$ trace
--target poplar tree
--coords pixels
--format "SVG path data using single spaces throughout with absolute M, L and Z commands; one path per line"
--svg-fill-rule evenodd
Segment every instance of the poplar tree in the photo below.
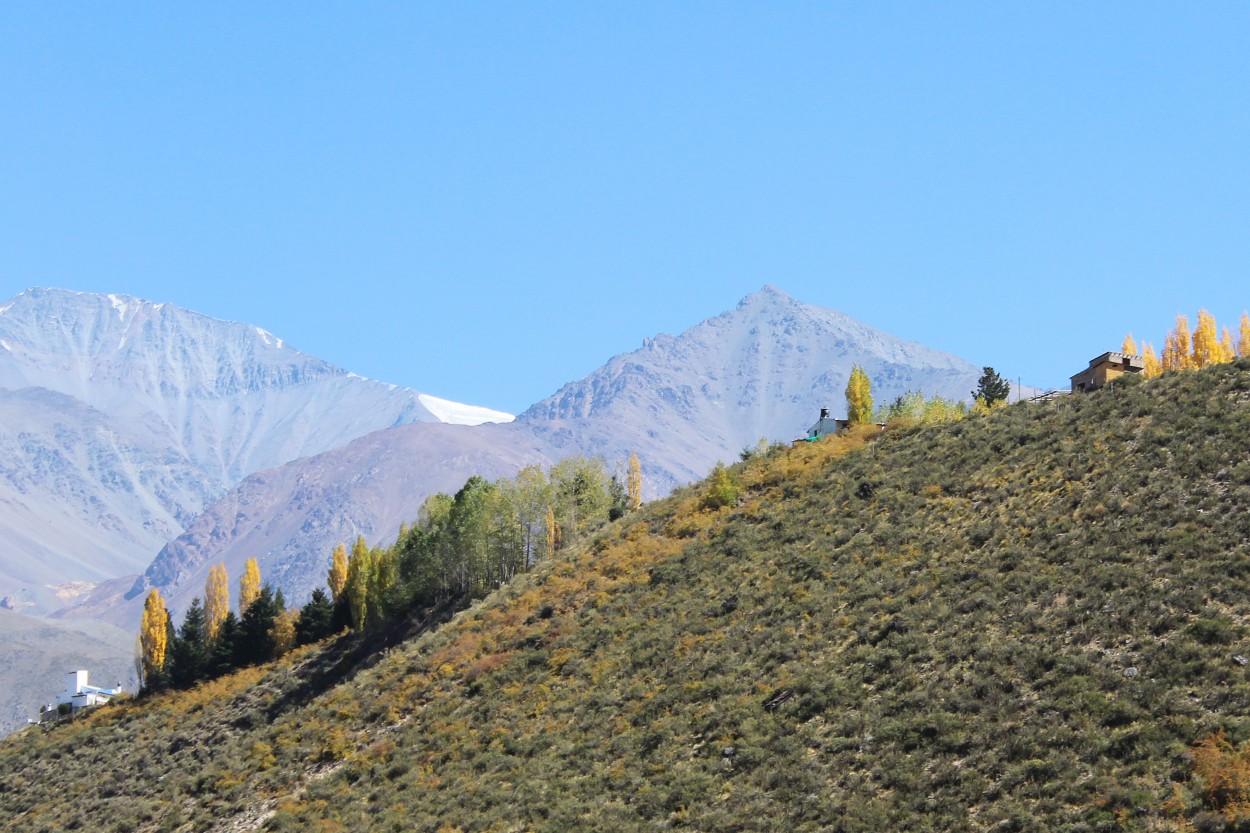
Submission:
M 337 601 L 342 595 L 347 582 L 348 572 L 348 559 L 345 544 L 339 543 L 335 548 L 332 554 L 332 561 L 328 576 L 328 586 L 333 599 Z
M 528 466 L 520 471 L 514 480 L 514 506 L 521 528 L 523 552 L 526 570 L 548 551 L 545 547 L 546 540 L 543 536 L 547 515 L 554 500 L 554 494 L 547 476 L 539 466 Z
M 505 479 L 496 483 L 486 502 L 488 546 L 492 553 L 490 561 L 490 582 L 506 583 L 527 566 L 523 531 L 516 512 L 514 496 L 515 491 Z
M 852 369 L 845 392 L 848 408 L 848 421 L 852 424 L 865 424 L 871 422 L 873 411 L 873 404 L 870 379 L 862 368 L 857 363 Z
M 1233 361 L 1236 357 L 1231 335 L 1227 327 L 1222 328 L 1222 337 L 1220 343 L 1221 363 Z
M 628 495 L 627 508 L 632 511 L 640 508 L 642 501 L 642 490 L 643 486 L 642 471 L 640 461 L 635 452 L 630 452 L 627 480 L 627 491 Z
M 1176 370 L 1186 370 L 1192 368 L 1192 339 L 1187 317 L 1183 315 L 1178 315 L 1173 335 L 1176 358 Z
M 364 629 L 371 611 L 369 603 L 373 569 L 372 555 L 362 535 L 358 536 L 353 548 L 348 564 L 347 580 L 344 589 L 348 602 L 353 629 L 360 631 Z
M 1201 309 L 1198 314 L 1197 323 L 1192 339 L 1192 350 L 1191 367 L 1198 369 L 1208 367 L 1220 362 L 1222 354 L 1215 319 L 1207 310 Z
M 1143 348 L 1142 356 L 1143 366 L 1143 374 L 1145 378 L 1154 378 L 1160 375 L 1161 371 L 1161 365 L 1152 344 L 1146 343 Z
M 240 619 L 258 597 L 261 589 L 261 578 L 258 563 L 255 558 L 251 558 L 246 561 L 244 574 L 240 579 L 239 610 Z
M 449 577 L 453 597 L 467 593 L 473 596 L 481 595 L 489 583 L 491 551 L 488 504 L 495 487 L 479 475 L 470 477 L 454 497 L 447 528 L 449 546 L 444 552 L 446 573 Z
M 229 611 L 229 597 L 228 576 L 224 563 L 219 563 L 210 567 L 205 587 L 204 618 L 204 632 L 206 644 L 211 645 L 216 641 L 221 627 Z
M 1125 355 L 1138 355 L 1138 348 L 1131 332 L 1126 335 L 1121 348 L 1121 353 Z
M 371 553 L 372 566 L 369 584 L 369 608 L 375 619 L 392 615 L 386 603 L 398 578 L 398 564 L 394 548 L 374 549 Z
M 1237 355 L 1243 358 L 1250 357 L 1250 314 L 1243 312 L 1240 321 L 1240 328 L 1239 339 L 1237 347 Z
M 1167 371 L 1180 371 L 1190 369 L 1192 365 L 1191 344 L 1191 336 L 1187 316 L 1178 314 L 1175 328 L 1169 333 L 1164 346 L 1162 361 L 1162 370 Z
M 151 690 L 160 687 L 165 664 L 168 645 L 169 617 L 165 604 L 157 588 L 152 588 L 145 601 L 142 617 L 140 635 L 142 684 L 145 689 Z
M 296 644 L 297 626 L 300 616 L 300 611 L 295 608 L 286 608 L 279 611 L 274 620 L 269 633 L 273 646 L 273 656 L 277 658 L 287 653 Z

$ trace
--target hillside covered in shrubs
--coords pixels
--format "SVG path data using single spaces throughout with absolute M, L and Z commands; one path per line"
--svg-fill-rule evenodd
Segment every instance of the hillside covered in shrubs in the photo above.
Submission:
M 754 452 L 713 479 L 632 511 L 454 615 L 433 607 L 369 632 L 347 634 L 184 691 L 111 705 L 68 725 L 20 732 L 0 745 L 0 825 L 4 830 L 593 831 L 958 831 L 1238 830 L 1250 823 L 1250 521 L 1250 361 L 1243 359 L 1199 372 L 1124 381 L 1092 395 L 1014 406 L 942 424 L 894 425 L 879 437 L 864 433 Z

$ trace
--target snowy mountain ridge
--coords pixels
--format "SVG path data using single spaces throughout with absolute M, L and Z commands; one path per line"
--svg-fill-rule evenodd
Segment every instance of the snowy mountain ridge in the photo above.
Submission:
M 40 288 L 26 290 L 0 306 L 0 448 L 5 452 L 0 475 L 0 537 L 10 544 L 0 555 L 0 605 L 48 610 L 50 584 L 93 582 L 139 571 L 208 504 L 249 474 L 327 451 L 382 428 L 418 422 L 474 424 L 512 420 L 511 414 L 453 402 L 366 378 L 294 349 L 272 333 L 252 325 L 218 320 L 166 304 L 115 294 L 105 295 Z
M 501 412 L 432 399 L 449 419 L 445 420 L 424 404 L 420 392 L 364 378 L 288 346 L 283 340 L 254 325 L 217 320 L 167 304 L 149 302 L 122 295 L 99 295 L 50 289 L 30 289 L 0 307 L 0 386 L 12 390 L 35 386 L 66 393 L 117 419 L 155 415 L 177 441 L 180 452 L 199 463 L 216 482 L 233 485 L 249 473 L 339 446 L 373 430 L 405 423 L 454 421 L 458 424 L 505 421 L 512 417 Z

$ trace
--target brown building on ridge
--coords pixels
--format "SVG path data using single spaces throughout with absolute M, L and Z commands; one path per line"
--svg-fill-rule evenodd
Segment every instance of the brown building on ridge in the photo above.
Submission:
M 1101 388 L 1114 379 L 1130 373 L 1140 373 L 1145 369 L 1141 355 L 1128 355 L 1117 352 L 1107 352 L 1091 360 L 1088 368 L 1071 377 L 1071 389 L 1073 393 L 1089 392 Z

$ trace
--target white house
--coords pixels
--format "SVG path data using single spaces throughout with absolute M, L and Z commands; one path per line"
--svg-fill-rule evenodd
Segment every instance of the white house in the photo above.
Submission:
M 112 697 L 119 695 L 122 691 L 122 686 L 120 681 L 111 689 L 88 685 L 88 670 L 77 670 L 67 674 L 67 690 L 58 695 L 58 704 L 70 706 L 71 710 L 76 711 L 81 708 L 107 703 Z
M 847 428 L 849 424 L 848 420 L 829 418 L 829 408 L 821 408 L 819 420 L 808 429 L 806 440 L 811 441 L 825 436 L 839 433 Z

